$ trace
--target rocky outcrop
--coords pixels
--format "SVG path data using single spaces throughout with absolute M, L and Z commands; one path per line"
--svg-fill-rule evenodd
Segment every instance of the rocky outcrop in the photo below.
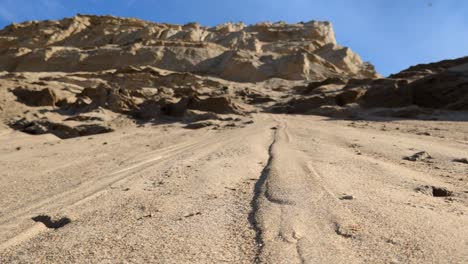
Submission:
M 391 75 L 390 78 L 395 79 L 404 79 L 410 82 L 408 88 L 413 94 L 412 100 L 413 104 L 429 108 L 457 110 L 468 110 L 468 57 L 465 57 L 452 60 L 446 60 L 439 62 L 427 64 L 422 64 L 411 67 L 397 74 Z
M 446 71 L 441 73 L 430 75 L 424 78 L 417 80 L 410 84 L 409 88 L 413 93 L 413 102 L 414 104 L 429 108 L 442 108 L 454 110 L 468 110 L 468 70 L 464 72 Z
M 468 69 L 468 57 L 463 57 L 458 59 L 448 60 L 443 60 L 443 61 L 426 64 L 421 64 L 414 66 L 412 66 L 398 73 L 390 75 L 389 78 L 396 79 L 400 79 L 415 80 L 432 75 L 442 73 L 447 71 L 454 72 L 466 72 Z
M 246 118 L 250 113 L 263 112 L 324 115 L 340 118 L 356 117 L 363 112 L 385 117 L 414 118 L 432 113 L 431 109 L 468 110 L 468 58 L 415 66 L 387 78 L 381 78 L 372 65 L 364 62 L 352 50 L 337 44 L 331 23 L 315 21 L 295 24 L 277 23 L 261 23 L 250 25 L 229 23 L 210 28 L 194 23 L 183 25 L 162 24 L 116 17 L 79 15 L 72 18 L 56 21 L 32 21 L 8 26 L 0 31 L 0 71 L 0 120 L 15 129 L 32 134 L 51 133 L 63 139 L 74 137 L 108 132 L 126 125 L 137 123 L 182 122 L 185 127 L 201 129 L 208 126 L 217 129 L 232 127 L 219 122 Z
M 58 21 L 35 21 L 10 25 L 0 32 L 0 70 L 37 72 L 52 71 L 68 72 L 109 70 L 129 65 L 140 66 L 152 66 L 173 71 L 197 73 L 221 77 L 228 80 L 248 82 L 264 80 L 275 77 L 294 80 L 301 79 L 318 79 L 332 75 L 343 75 L 351 77 L 376 77 L 377 74 L 371 65 L 362 62 L 360 58 L 348 48 L 339 46 L 336 42 L 331 23 L 314 21 L 306 23 L 291 24 L 279 23 L 261 23 L 249 26 L 241 24 L 226 24 L 210 28 L 197 24 L 177 25 L 161 24 L 132 19 L 126 19 L 108 16 L 93 16 L 79 15 L 75 17 Z
M 334 105 L 343 106 L 357 104 L 364 109 L 382 108 L 409 109 L 415 109 L 411 106 L 427 109 L 462 110 L 468 110 L 468 58 L 460 58 L 460 59 L 415 66 L 387 78 L 371 79 L 366 78 L 362 79 L 330 78 L 321 81 L 311 82 L 304 86 L 295 87 L 293 97 L 287 104 L 281 103 L 275 107 L 275 111 L 290 111 L 298 113 L 316 113 L 318 109 L 325 105 Z M 411 111 L 408 115 L 406 110 L 384 111 L 394 117 L 415 117 L 420 113 L 429 112 L 424 110 Z M 334 103 L 330 103 L 330 95 L 335 97 Z
M 41 90 L 36 90 L 24 87 L 18 87 L 12 91 L 19 101 L 29 106 L 54 106 L 57 102 L 57 97 L 54 91 L 48 88 L 45 88 Z
M 34 120 L 30 121 L 25 119 L 21 119 L 11 124 L 11 127 L 29 134 L 36 135 L 40 135 L 49 133 L 54 135 L 62 139 L 65 139 L 83 136 L 106 133 L 113 131 L 113 129 L 108 126 L 103 125 L 98 123 L 92 123 L 78 124 L 71 122 L 57 122 L 57 123 L 47 120 Z

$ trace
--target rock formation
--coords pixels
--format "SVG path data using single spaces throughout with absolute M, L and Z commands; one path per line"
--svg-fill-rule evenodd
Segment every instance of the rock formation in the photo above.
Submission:
M 189 72 L 218 77 L 228 80 L 245 82 L 260 81 L 275 77 L 293 80 L 318 79 L 330 76 L 371 77 L 377 76 L 371 65 L 362 62 L 359 56 L 355 54 L 348 48 L 337 45 L 331 23 L 312 21 L 313 22 L 290 25 L 282 23 L 264 23 L 248 26 L 241 24 L 225 24 L 210 28 L 193 23 L 184 26 L 152 23 L 134 19 L 124 19 L 107 16 L 78 16 L 60 21 L 29 22 L 7 26 L 0 34 L 0 70 L 28 72 L 48 72 L 55 71 L 66 72 L 111 70 L 129 65 L 138 66 L 151 66 L 174 71 Z
M 183 25 L 164 24 L 106 16 L 79 15 L 59 21 L 34 21 L 10 25 L 0 31 L 0 76 L 0 120 L 11 127 L 32 134 L 52 133 L 64 138 L 107 132 L 131 122 L 157 122 L 162 119 L 187 122 L 198 122 L 209 119 L 226 119 L 226 115 L 243 115 L 256 111 L 288 113 L 315 113 L 346 117 L 355 110 L 384 107 L 389 108 L 415 107 L 468 110 L 468 62 L 466 58 L 438 63 L 416 66 L 388 78 L 381 78 L 372 65 L 362 61 L 360 57 L 348 48 L 338 45 L 330 22 L 314 21 L 296 24 L 274 23 L 261 23 L 247 26 L 241 23 L 229 23 L 210 28 L 194 23 Z

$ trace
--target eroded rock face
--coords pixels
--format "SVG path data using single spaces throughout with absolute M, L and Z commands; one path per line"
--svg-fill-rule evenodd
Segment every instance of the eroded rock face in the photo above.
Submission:
M 405 79 L 410 82 L 408 88 L 412 94 L 412 103 L 419 106 L 438 109 L 461 110 L 468 110 L 468 57 L 465 57 L 457 59 L 451 60 L 446 60 L 434 63 L 417 65 L 409 68 L 397 74 L 389 76 L 390 78 L 399 79 Z
M 468 58 L 415 66 L 387 78 L 381 78 L 372 65 L 364 62 L 350 49 L 337 44 L 331 23 L 315 21 L 295 24 L 277 23 L 261 23 L 250 25 L 228 23 L 210 28 L 194 23 L 183 25 L 162 24 L 108 16 L 78 16 L 58 21 L 34 21 L 11 25 L 0 31 L 0 121 L 15 129 L 32 134 L 53 133 L 62 139 L 107 132 L 129 124 L 148 122 L 181 122 L 186 124 L 200 122 L 189 127 L 204 129 L 206 124 L 216 124 L 211 127 L 218 129 L 238 126 L 222 123 L 249 117 L 250 113 L 258 112 L 326 115 L 336 118 L 355 118 L 363 112 L 385 117 L 414 118 L 432 112 L 429 108 L 458 110 L 468 110 Z
M 57 97 L 54 91 L 48 88 L 45 88 L 40 90 L 36 90 L 24 87 L 19 87 L 13 90 L 13 94 L 18 98 L 18 100 L 29 106 L 54 106 L 57 102 Z
M 295 113 L 317 113 L 320 108 L 325 105 L 336 105 L 344 107 L 348 105 L 357 104 L 365 111 L 376 108 L 396 109 L 392 110 L 371 111 L 388 116 L 402 118 L 415 118 L 420 114 L 431 113 L 430 109 L 435 109 L 463 111 L 468 110 L 468 58 L 459 59 L 415 66 L 387 78 L 355 78 L 333 77 L 319 81 L 311 82 L 304 86 L 294 87 L 293 98 L 286 104 L 280 103 L 275 107 L 275 111 L 291 111 Z M 334 104 L 329 102 L 332 95 L 335 99 Z
M 108 16 L 79 16 L 59 21 L 33 21 L 9 26 L 0 32 L 0 70 L 41 72 L 48 71 L 60 71 L 65 72 L 109 70 L 129 65 L 140 66 L 151 66 L 174 71 L 198 73 L 221 77 L 228 80 L 248 82 L 265 80 L 274 77 L 296 80 L 301 79 L 315 79 L 332 75 L 344 75 L 352 77 L 376 77 L 377 74 L 371 65 L 362 62 L 359 56 L 347 48 L 339 46 L 336 42 L 332 26 L 329 22 L 313 22 L 295 24 L 275 23 L 261 23 L 249 26 L 241 24 L 226 24 L 210 28 L 195 24 L 179 25 L 161 24 L 132 19 L 126 19 Z
M 428 76 L 415 81 L 409 87 L 413 92 L 413 103 L 424 107 L 433 108 L 443 108 L 455 110 L 468 110 L 468 72 L 454 72 L 448 71 Z

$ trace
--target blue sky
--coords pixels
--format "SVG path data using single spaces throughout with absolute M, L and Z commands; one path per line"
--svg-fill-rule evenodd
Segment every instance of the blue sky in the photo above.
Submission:
M 365 60 L 373 63 L 381 74 L 386 75 L 399 71 L 411 65 L 464 56 L 468 56 L 468 1 L 464 0 L 286 0 L 126 0 L 0 0 L 0 29 L 12 22 L 21 22 L 27 20 L 58 19 L 72 16 L 77 13 L 88 14 L 109 14 L 128 17 L 134 17 L 158 22 L 181 23 L 196 21 L 209 26 L 230 21 L 243 21 L 248 24 L 264 21 L 279 21 L 294 22 L 316 20 L 328 20 L 333 23 L 338 42 L 353 49 Z

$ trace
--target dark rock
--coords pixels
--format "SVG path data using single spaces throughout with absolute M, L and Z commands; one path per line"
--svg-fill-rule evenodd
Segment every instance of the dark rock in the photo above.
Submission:
M 219 114 L 238 114 L 242 113 L 241 108 L 234 103 L 230 98 L 222 96 L 223 97 L 211 97 L 205 98 L 195 97 L 190 101 L 189 105 L 189 109 L 199 110 L 202 111 L 211 112 Z
M 413 93 L 413 103 L 420 106 L 431 108 L 440 108 L 456 110 L 468 110 L 468 77 L 461 73 L 445 72 L 436 75 L 432 75 L 414 82 L 409 87 Z
M 200 121 L 188 124 L 183 128 L 190 129 L 199 129 L 211 126 L 217 126 L 219 125 L 215 122 L 210 120 L 206 120 L 204 121 Z
M 366 90 L 361 88 L 353 88 L 355 89 L 351 89 L 345 90 L 339 94 L 335 97 L 336 103 L 339 106 L 344 106 L 348 104 L 355 103 L 366 93 Z
M 36 120 L 32 121 L 20 120 L 10 125 L 13 128 L 29 134 L 36 135 L 40 135 L 50 133 L 62 139 L 65 139 L 83 136 L 105 133 L 114 131 L 113 129 L 105 125 L 97 124 L 84 124 L 76 126 L 72 126 L 62 123 L 57 123 L 46 120 Z
M 64 121 L 75 121 L 82 122 L 99 121 L 105 121 L 103 117 L 97 116 L 93 116 L 81 114 L 79 115 L 73 116 L 65 119 Z
M 410 161 L 423 161 L 428 159 L 432 159 L 432 158 L 427 152 L 423 151 L 421 152 L 415 153 L 414 155 L 405 157 L 404 159 Z
M 464 163 L 464 164 L 468 164 L 468 159 L 466 158 L 457 158 L 459 159 L 454 159 L 453 162 Z
M 221 120 L 222 118 L 218 115 L 214 113 L 210 112 L 206 112 L 194 110 L 187 110 L 184 116 L 183 120 L 186 122 L 194 122 L 208 120 Z
M 351 195 L 345 195 L 341 197 L 340 196 L 340 200 L 352 200 L 355 198 Z
M 336 106 L 325 105 L 320 107 L 312 110 L 308 113 L 312 114 L 330 117 L 334 118 L 347 119 L 353 119 L 359 116 L 359 114 L 361 110 L 358 104 L 350 104 L 344 107 Z
M 453 192 L 448 190 L 447 188 L 441 187 L 432 186 L 426 185 L 425 185 L 415 188 L 415 190 L 424 194 L 436 197 L 447 197 L 452 196 Z
M 385 79 L 376 80 L 370 84 L 364 96 L 362 96 L 360 101 L 360 105 L 366 108 L 383 107 L 395 108 L 396 107 L 403 107 L 411 105 L 413 104 L 412 91 L 407 86 L 407 82 L 405 81 Z
M 454 67 L 466 64 L 468 63 L 468 57 L 464 57 L 451 60 L 445 60 L 438 62 L 425 64 L 421 64 L 414 66 L 412 66 L 407 69 L 400 72 L 396 74 L 390 75 L 389 78 L 398 79 L 418 79 L 434 74 L 438 74 L 446 71 Z
M 138 110 L 136 110 L 134 116 L 138 119 L 146 120 L 150 120 L 159 117 L 161 114 L 161 105 L 160 103 L 153 100 L 147 100 L 138 106 Z
M 73 127 L 79 134 L 79 136 L 85 136 L 99 134 L 107 133 L 115 131 L 113 129 L 105 125 L 99 124 L 84 124 L 74 127 Z
M 100 107 L 110 110 L 117 113 L 128 113 L 137 109 L 138 108 L 134 101 L 129 97 L 128 92 L 122 89 L 115 89 L 110 87 L 106 85 L 100 85 L 96 88 L 85 88 L 78 96 L 78 100 L 73 106 L 76 108 L 82 108 L 82 110 L 88 111 L 96 109 Z M 85 98 L 88 98 L 92 101 L 88 102 Z
M 162 100 L 159 102 L 161 105 L 161 111 L 166 115 L 176 117 L 182 117 L 186 112 L 191 99 L 190 97 L 185 97 L 176 102 L 171 101 L 173 100 Z
M 307 113 L 322 106 L 327 105 L 335 105 L 335 96 L 319 95 L 306 96 L 308 97 L 291 99 L 287 104 L 281 104 L 274 107 L 274 112 L 293 113 Z
M 51 89 L 47 88 L 40 90 L 35 90 L 28 88 L 20 87 L 13 90 L 13 94 L 17 97 L 20 102 L 25 104 L 29 106 L 55 106 L 57 102 L 57 97 L 55 93 Z
M 345 85 L 346 83 L 346 81 L 340 78 L 329 78 L 322 81 L 310 82 L 307 86 L 303 87 L 304 86 L 298 87 L 295 88 L 295 89 L 298 93 L 306 95 L 307 94 L 309 94 L 313 92 L 318 88 L 322 86 L 334 84 L 335 85 Z

